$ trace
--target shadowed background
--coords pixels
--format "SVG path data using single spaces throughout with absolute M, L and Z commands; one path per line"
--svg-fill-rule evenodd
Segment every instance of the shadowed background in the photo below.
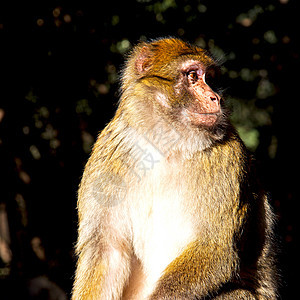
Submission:
M 221 61 L 223 77 L 222 85 L 226 91 L 226 101 L 233 111 L 231 118 L 249 149 L 255 154 L 262 182 L 272 196 L 271 202 L 278 217 L 278 232 L 281 251 L 280 257 L 280 267 L 282 271 L 281 299 L 294 299 L 296 290 L 296 235 L 299 228 L 299 220 L 296 203 L 299 198 L 296 163 L 298 159 L 296 128 L 299 120 L 297 111 L 299 76 L 299 7 L 296 0 L 259 1 L 175 0 L 133 0 L 129 1 L 86 1 L 80 4 L 70 1 L 40 1 L 13 5 L 3 0 L 0 5 L 0 234 L 0 299 L 69 299 L 76 261 L 73 250 L 77 231 L 76 198 L 77 189 L 85 164 L 98 133 L 113 116 L 118 101 L 119 75 L 126 54 L 137 41 L 166 36 L 180 37 L 212 52 Z

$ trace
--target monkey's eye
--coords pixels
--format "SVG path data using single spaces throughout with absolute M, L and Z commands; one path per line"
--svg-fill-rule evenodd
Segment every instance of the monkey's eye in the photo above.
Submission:
M 189 71 L 187 74 L 187 76 L 190 82 L 191 81 L 193 83 L 195 83 L 198 79 L 198 75 L 196 71 Z

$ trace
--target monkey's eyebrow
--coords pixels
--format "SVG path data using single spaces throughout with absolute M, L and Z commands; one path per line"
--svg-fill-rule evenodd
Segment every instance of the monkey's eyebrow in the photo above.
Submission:
M 145 78 L 156 78 L 164 81 L 171 82 L 172 82 L 172 79 L 168 78 L 153 74 L 154 75 L 147 75 L 140 78 L 139 80 L 141 80 Z

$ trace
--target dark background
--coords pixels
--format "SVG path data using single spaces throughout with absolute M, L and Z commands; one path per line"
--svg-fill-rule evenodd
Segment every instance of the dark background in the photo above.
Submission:
M 76 197 L 78 184 L 92 145 L 98 133 L 113 116 L 118 98 L 118 75 L 124 61 L 124 56 L 137 41 L 164 36 L 173 36 L 182 38 L 210 50 L 223 64 L 223 84 L 226 89 L 228 106 L 233 108 L 232 119 L 249 149 L 255 154 L 261 179 L 272 196 L 271 201 L 278 219 L 278 240 L 281 248 L 280 263 L 282 274 L 281 299 L 295 299 L 298 289 L 297 285 L 299 259 L 296 255 L 296 235 L 299 228 L 298 205 L 298 145 L 299 135 L 297 103 L 299 99 L 299 8 L 294 0 L 266 1 L 166 0 L 139 0 L 133 1 L 83 1 L 79 4 L 74 1 L 24 1 L 20 4 L 2 0 L 0 7 L 0 241 L 0 299 L 68 299 L 70 295 L 76 259 L 73 250 L 77 230 Z

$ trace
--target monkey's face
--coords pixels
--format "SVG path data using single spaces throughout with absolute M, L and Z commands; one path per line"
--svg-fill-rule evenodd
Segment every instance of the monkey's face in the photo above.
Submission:
M 125 89 L 131 86 L 132 80 L 129 79 L 135 78 L 136 89 L 140 95 L 150 95 L 148 98 L 150 103 L 161 109 L 164 115 L 168 115 L 179 127 L 181 123 L 184 127 L 205 131 L 219 135 L 223 134 L 227 123 L 227 118 L 222 105 L 222 98 L 215 88 L 218 82 L 219 68 L 214 60 L 202 49 L 188 44 L 178 39 L 163 39 L 148 43 L 139 44 L 128 63 L 123 80 L 123 86 Z
M 223 113 L 221 105 L 221 98 L 219 94 L 212 89 L 213 84 L 213 80 L 216 80 L 215 76 L 217 72 L 216 67 L 207 67 L 199 60 L 186 58 L 183 62 L 179 64 L 178 76 L 176 78 L 176 82 L 174 86 L 174 98 L 169 100 L 172 106 L 172 99 L 179 107 L 179 116 L 184 123 L 199 127 L 211 127 L 216 126 L 219 120 L 223 117 Z

